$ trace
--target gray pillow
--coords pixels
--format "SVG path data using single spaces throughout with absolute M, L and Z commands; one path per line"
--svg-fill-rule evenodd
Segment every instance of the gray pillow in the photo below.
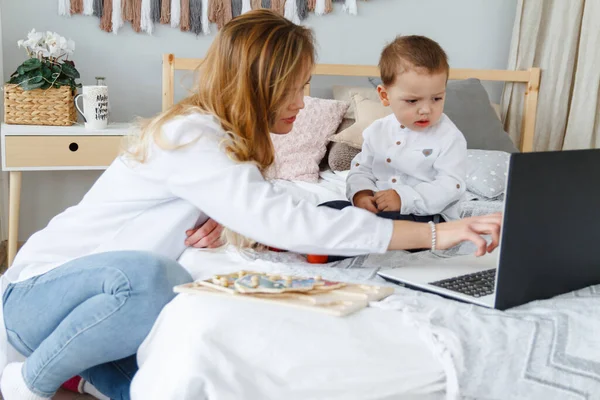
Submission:
M 519 152 L 506 132 L 504 132 L 502 124 L 498 119 L 490 102 L 488 94 L 479 79 L 471 78 L 464 80 L 450 81 L 447 86 L 446 98 L 444 112 L 462 132 L 465 137 L 469 149 L 494 150 L 503 151 L 511 153 Z M 376 87 L 381 81 L 377 78 L 369 78 L 370 83 Z
M 341 171 L 350 170 L 351 162 L 354 158 L 361 150 L 355 148 L 343 143 L 334 142 L 330 142 L 329 146 L 329 150 L 327 159 L 328 163 L 330 169 L 334 171 Z
M 346 144 L 342 143 L 330 142 L 327 148 L 327 153 L 321 164 L 321 171 L 327 167 L 334 171 L 342 171 L 349 170 L 353 158 L 362 150 L 356 149 Z M 355 119 L 344 118 L 338 128 L 336 133 L 339 133 L 355 123 Z

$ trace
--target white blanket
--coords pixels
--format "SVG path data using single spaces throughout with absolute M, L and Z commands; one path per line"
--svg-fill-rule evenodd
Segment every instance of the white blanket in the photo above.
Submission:
M 600 285 L 549 300 L 535 302 L 503 312 L 443 299 L 435 295 L 398 287 L 395 295 L 349 317 L 338 318 L 282 306 L 208 296 L 180 295 L 166 307 L 138 353 L 140 369 L 132 384 L 132 399 L 387 399 L 410 398 L 521 399 L 599 399 L 600 393 Z M 400 252 L 365 257 L 326 266 L 302 265 L 300 256 L 284 253 L 240 253 L 230 250 L 223 252 L 189 252 L 182 261 L 189 264 L 195 277 L 207 277 L 215 273 L 244 269 L 290 273 L 320 274 L 327 279 L 345 278 L 350 281 L 381 282 L 374 275 L 378 265 L 401 265 L 418 259 L 435 257 L 428 253 L 411 254 Z
M 554 399 L 567 400 L 600 398 L 600 286 L 594 286 L 547 300 L 534 302 L 503 312 L 466 304 L 442 300 L 438 296 L 414 291 L 405 290 L 372 306 L 398 312 L 398 317 L 413 319 L 414 325 L 435 331 L 443 330 L 435 344 L 438 354 L 451 354 L 455 365 L 445 364 L 448 380 L 456 380 L 461 398 L 472 399 Z M 450 381 L 447 387 L 456 387 Z
M 333 317 L 319 313 L 269 304 L 255 303 L 237 299 L 208 296 L 179 295 L 163 312 L 138 353 L 139 371 L 132 384 L 132 398 L 170 400 L 232 399 L 241 400 L 322 399 L 339 400 L 396 399 L 408 395 L 434 399 L 442 398 L 446 380 L 443 369 L 429 349 L 422 341 L 417 330 L 392 312 L 371 308 L 344 318 Z
M 338 318 L 272 304 L 262 304 L 207 296 L 179 295 L 163 311 L 138 353 L 139 371 L 132 384 L 132 399 L 184 400 L 189 399 L 386 399 L 413 398 L 436 399 L 455 395 L 458 391 L 458 375 L 461 355 L 459 343 L 449 330 L 414 318 L 414 314 L 370 308 L 345 318 Z M 307 264 L 301 255 L 290 253 L 269 253 L 241 252 L 231 249 L 186 251 L 179 261 L 191 272 L 194 279 L 204 279 L 216 274 L 240 270 L 275 271 L 283 274 L 322 275 L 325 279 L 386 284 L 375 275 L 382 261 L 381 255 L 358 258 L 324 266 Z M 320 184 L 277 182 L 278 186 L 316 204 L 344 198 L 344 174 L 323 173 Z M 387 254 L 397 266 L 422 257 L 436 257 L 427 252 L 417 254 L 395 252 Z

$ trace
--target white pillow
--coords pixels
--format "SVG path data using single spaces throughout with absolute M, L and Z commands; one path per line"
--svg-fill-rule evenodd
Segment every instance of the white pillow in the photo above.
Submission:
M 481 150 L 469 149 L 467 161 L 467 190 L 480 196 L 490 199 L 497 197 L 505 193 L 506 186 L 506 176 L 507 176 L 510 154 L 503 151 Z
M 373 100 L 379 102 L 379 97 L 378 93 L 376 89 L 372 87 L 357 87 L 349 86 L 335 85 L 332 87 L 333 93 L 333 98 L 338 101 L 351 102 L 350 106 L 344 116 L 345 119 L 355 119 L 355 107 L 351 101 L 354 95 L 359 95 L 366 99 Z

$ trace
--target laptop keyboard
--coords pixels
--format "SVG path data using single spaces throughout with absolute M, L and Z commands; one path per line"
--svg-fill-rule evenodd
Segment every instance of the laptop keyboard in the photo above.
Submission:
M 481 297 L 492 294 L 494 293 L 496 272 L 496 268 L 473 273 L 429 283 L 432 285 L 475 297 Z

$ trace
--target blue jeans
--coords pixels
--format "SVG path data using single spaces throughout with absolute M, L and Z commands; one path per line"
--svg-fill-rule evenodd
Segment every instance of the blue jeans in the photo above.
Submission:
M 9 342 L 27 358 L 22 371 L 25 382 L 32 391 L 40 396 L 51 397 L 65 381 L 76 375 L 80 375 L 111 399 L 130 399 L 130 382 L 137 369 L 135 353 L 151 329 L 162 308 L 174 297 L 173 286 L 193 281 L 188 272 L 175 261 L 151 253 L 135 251 L 119 251 L 96 254 L 76 259 L 44 274 L 25 281 L 9 285 L 3 297 L 5 323 Z

